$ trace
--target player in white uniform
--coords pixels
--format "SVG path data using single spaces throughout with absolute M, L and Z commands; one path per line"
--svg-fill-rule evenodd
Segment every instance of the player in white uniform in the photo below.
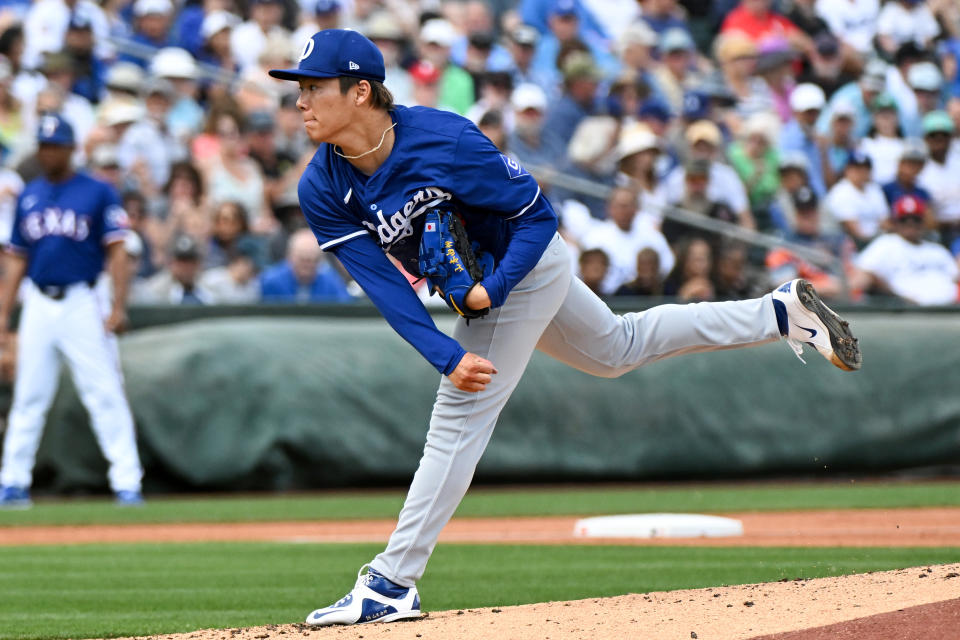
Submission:
M 0 508 L 29 508 L 32 472 L 47 412 L 55 396 L 62 361 L 67 363 L 82 401 L 90 413 L 93 430 L 109 466 L 108 479 L 119 505 L 142 504 L 141 484 L 142 470 L 136 446 L 133 418 L 125 396 L 117 353 L 110 345 L 110 335 L 125 328 L 128 274 L 124 244 L 128 223 L 118 195 L 112 186 L 72 169 L 70 160 L 76 144 L 72 127 L 58 115 L 42 116 L 38 133 L 38 159 L 44 175 L 28 184 L 18 200 L 10 242 L 4 257 L 4 276 L 0 292 L 0 344 L 6 345 L 11 314 L 22 279 L 27 277 L 19 330 L 17 366 L 13 403 L 4 440 L 0 481 Z M 106 258 L 113 283 L 113 302 L 109 314 L 102 313 L 94 286 Z
M 416 587 L 442 529 L 462 499 L 501 412 L 536 348 L 593 376 L 614 377 L 656 360 L 681 354 L 758 345 L 784 338 L 809 344 L 839 367 L 850 370 L 860 367 L 859 349 L 845 322 L 824 306 L 809 284 L 798 279 L 757 300 L 660 306 L 642 313 L 616 315 L 580 281 L 572 276 L 566 247 L 558 233 L 554 211 L 527 170 L 502 154 L 464 117 L 427 108 L 395 106 L 384 88 L 384 60 L 374 44 L 357 32 L 326 29 L 307 41 L 296 69 L 272 70 L 271 76 L 300 82 L 299 106 L 310 138 L 321 145 L 299 181 L 301 207 L 323 250 L 333 252 L 397 331 L 443 374 L 433 411 L 424 453 L 387 549 L 374 558 L 351 592 L 335 604 L 310 613 L 306 623 L 317 626 L 399 620 L 421 615 Z M 434 208 L 452 208 L 461 219 L 471 241 L 496 260 L 496 267 L 460 300 L 470 309 L 490 308 L 486 317 L 458 322 L 452 338 L 438 331 L 408 282 L 386 257 L 387 251 L 409 270 L 418 264 L 420 236 L 435 225 L 423 221 Z

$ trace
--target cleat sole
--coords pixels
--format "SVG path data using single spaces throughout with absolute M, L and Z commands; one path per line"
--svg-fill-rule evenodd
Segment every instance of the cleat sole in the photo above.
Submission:
M 808 281 L 800 279 L 797 284 L 797 296 L 803 306 L 818 317 L 828 329 L 831 345 L 833 352 L 830 357 L 830 361 L 839 368 L 846 371 L 855 371 L 860 369 L 862 365 L 862 356 L 857 340 L 850 330 L 848 322 L 844 320 L 823 303 L 813 287 Z

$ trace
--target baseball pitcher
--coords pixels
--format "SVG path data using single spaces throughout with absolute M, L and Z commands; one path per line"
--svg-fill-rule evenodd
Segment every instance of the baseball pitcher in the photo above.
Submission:
M 355 587 L 342 599 L 307 616 L 310 625 L 352 624 L 403 619 L 421 615 L 416 587 L 441 531 L 464 496 L 501 411 L 518 382 L 535 348 L 584 372 L 611 378 L 653 361 L 681 354 L 758 345 L 787 337 L 798 351 L 802 340 L 843 370 L 860 367 L 860 353 L 846 323 L 824 306 L 810 284 L 797 279 L 756 300 L 660 306 L 642 313 L 616 315 L 573 275 L 553 208 L 527 170 L 502 153 L 469 121 L 457 115 L 428 108 L 396 106 L 384 85 L 384 58 L 372 42 L 355 31 L 325 29 L 307 41 L 296 68 L 269 71 L 273 77 L 299 82 L 299 106 L 309 138 L 321 145 L 298 183 L 303 212 L 322 249 L 334 253 L 393 327 L 442 374 L 423 455 L 387 549 L 361 570 Z M 388 261 L 387 252 L 413 274 L 426 277 L 431 288 L 463 317 L 451 337 L 440 332 L 404 276 Z

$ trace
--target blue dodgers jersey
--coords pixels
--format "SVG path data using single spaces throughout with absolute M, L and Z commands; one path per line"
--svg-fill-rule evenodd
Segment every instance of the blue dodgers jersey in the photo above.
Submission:
M 520 164 L 502 153 L 468 120 L 458 115 L 429 108 L 397 106 L 391 114 L 395 122 L 395 143 L 390 155 L 372 176 L 366 176 L 336 154 L 332 145 L 322 144 L 300 180 L 299 193 L 302 209 L 322 248 L 327 251 L 361 234 L 369 234 L 411 273 L 417 274 L 417 260 L 424 213 L 434 207 L 451 208 L 462 216 L 469 238 L 500 261 L 510 239 L 509 219 L 521 216 L 541 197 L 538 183 Z
M 42 177 L 29 182 L 19 197 L 10 243 L 11 250 L 27 255 L 28 261 L 27 275 L 38 286 L 63 286 L 79 282 L 94 282 L 103 269 L 105 257 L 105 245 L 116 240 L 122 240 L 128 227 L 128 219 L 118 195 L 112 186 L 83 173 L 77 173 L 63 183 L 51 183 Z

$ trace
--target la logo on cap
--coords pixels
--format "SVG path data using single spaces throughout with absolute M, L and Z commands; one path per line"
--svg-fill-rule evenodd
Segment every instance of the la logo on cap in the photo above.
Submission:
M 349 61 L 349 70 L 353 71 L 355 70 L 359 70 L 360 68 L 358 64 L 353 61 Z

